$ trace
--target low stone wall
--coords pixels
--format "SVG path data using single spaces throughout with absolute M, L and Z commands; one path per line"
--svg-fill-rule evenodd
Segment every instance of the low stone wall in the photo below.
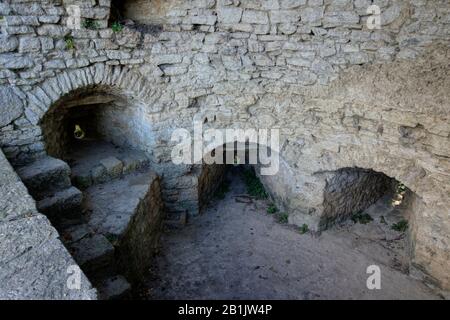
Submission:
M 206 204 L 214 197 L 216 191 L 222 183 L 226 172 L 226 165 L 214 164 L 210 165 L 204 165 L 202 172 L 199 178 L 198 185 L 198 190 L 199 208 L 200 212 Z
M 126 230 L 119 241 L 117 254 L 119 267 L 128 280 L 137 283 L 145 280 L 146 273 L 149 269 L 153 256 L 157 251 L 161 232 L 164 215 L 164 206 L 161 197 L 160 182 L 157 174 L 152 174 L 148 191 L 144 198 L 141 200 Z
M 68 289 L 67 282 L 69 276 L 68 267 L 78 266 L 60 241 L 58 233 L 51 225 L 47 218 L 37 211 L 35 202 L 29 194 L 26 188 L 0 150 L 0 284 L 0 299 L 96 299 L 97 295 L 86 276 L 81 272 L 81 289 Z

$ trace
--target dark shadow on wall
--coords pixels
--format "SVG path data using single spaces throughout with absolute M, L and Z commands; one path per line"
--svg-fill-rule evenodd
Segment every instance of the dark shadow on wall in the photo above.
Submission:
M 267 165 L 262 165 L 259 156 L 261 145 L 247 142 L 245 143 L 240 143 L 234 142 L 225 144 L 204 155 L 204 160 L 210 157 L 215 157 L 219 155 L 222 164 L 212 163 L 214 164 L 203 164 L 200 176 L 198 182 L 198 190 L 199 212 L 214 198 L 221 198 L 223 194 L 228 191 L 227 181 L 225 179 L 227 173 L 234 165 L 245 171 L 258 171 Z M 272 154 L 272 150 L 269 148 L 266 153 Z M 255 173 L 255 179 L 259 180 Z

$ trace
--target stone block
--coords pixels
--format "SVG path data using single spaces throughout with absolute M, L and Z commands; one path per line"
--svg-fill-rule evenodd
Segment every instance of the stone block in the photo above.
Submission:
M 246 10 L 243 12 L 242 21 L 243 23 L 254 24 L 265 24 L 269 23 L 269 20 L 267 12 L 263 11 L 251 10 Z
M 24 166 L 17 169 L 18 174 L 30 192 L 36 200 L 40 200 L 49 195 L 48 192 L 69 188 L 71 186 L 70 175 L 71 173 L 70 168 L 66 163 L 61 160 L 50 157 L 44 157 L 35 161 L 29 165 Z
M 122 173 L 123 169 L 123 163 L 118 159 L 114 157 L 110 157 L 100 160 L 100 164 L 106 169 L 107 175 L 114 179 L 120 177 Z
M 9 124 L 20 116 L 23 112 L 23 105 L 22 101 L 11 87 L 0 86 L 0 102 L 1 100 L 0 109 L 0 128 Z
M 218 15 L 218 19 L 219 23 L 230 24 L 235 24 L 240 22 L 243 13 L 243 9 L 234 7 L 223 7 L 219 8 L 217 13 Z

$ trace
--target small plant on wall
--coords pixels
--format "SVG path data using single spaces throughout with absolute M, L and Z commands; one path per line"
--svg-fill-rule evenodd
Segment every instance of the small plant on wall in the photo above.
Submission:
M 367 224 L 373 221 L 373 219 L 369 214 L 360 212 L 355 214 L 351 217 L 351 219 L 354 223 Z
M 93 19 L 85 19 L 82 24 L 83 28 L 93 30 L 95 30 L 99 28 L 99 25 L 97 21 Z
M 269 214 L 273 214 L 279 211 L 278 210 L 278 209 L 273 203 L 269 205 L 267 209 L 267 213 Z
M 113 32 L 117 33 L 122 31 L 124 27 L 120 22 L 114 22 L 113 24 L 112 22 L 111 28 Z
M 250 169 L 248 169 L 244 171 L 244 178 L 247 189 L 248 194 L 258 199 L 267 199 L 268 195 L 264 188 L 264 187 L 259 179 L 256 175 L 254 171 Z
M 288 222 L 288 214 L 284 212 L 282 212 L 278 214 L 278 222 L 283 224 L 287 224 Z
M 68 50 L 76 49 L 75 48 L 75 46 L 73 37 L 69 35 L 70 36 L 66 36 L 64 39 L 67 51 Z
M 302 234 L 307 234 L 305 233 L 309 232 L 309 228 L 307 224 L 303 224 L 299 229 L 299 233 Z
M 408 229 L 408 221 L 403 219 L 397 223 L 393 225 L 392 224 L 392 229 L 399 232 L 406 232 Z

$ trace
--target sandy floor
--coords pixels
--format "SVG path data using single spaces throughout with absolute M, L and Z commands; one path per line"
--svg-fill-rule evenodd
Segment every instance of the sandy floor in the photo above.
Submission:
M 301 234 L 298 228 L 278 223 L 275 217 L 266 213 L 268 201 L 259 200 L 243 203 L 238 196 L 246 193 L 246 188 L 239 173 L 234 171 L 229 173 L 231 180 L 230 191 L 223 200 L 214 200 L 202 215 L 191 219 L 185 228 L 168 231 L 163 235 L 161 253 L 156 259 L 155 267 L 144 291 L 148 298 L 159 299 L 440 299 L 427 286 L 404 273 L 407 269 L 406 239 L 401 233 L 391 230 L 390 224 L 397 219 L 398 212 L 387 205 L 388 199 L 383 199 L 367 210 L 374 218 L 374 222 L 364 225 L 351 222 L 319 234 Z M 378 265 L 381 269 L 381 290 L 369 290 L 366 286 L 368 265 Z M 387 224 L 379 222 L 382 214 Z

